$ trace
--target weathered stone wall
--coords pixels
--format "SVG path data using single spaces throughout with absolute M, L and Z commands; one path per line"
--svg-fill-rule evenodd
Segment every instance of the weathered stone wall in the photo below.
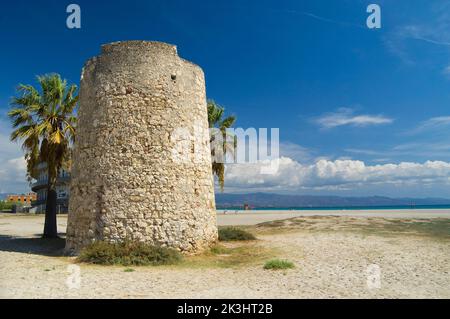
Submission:
M 76 251 L 95 240 L 115 242 L 126 240 L 136 240 L 176 248 L 184 252 L 199 252 L 217 240 L 216 215 L 209 143 L 204 75 L 200 67 L 178 57 L 176 47 L 168 44 L 155 42 L 131 41 L 114 43 L 103 46 L 101 55 L 88 61 L 83 69 L 80 92 L 79 120 L 73 162 L 66 250 Z M 181 159 L 173 155 L 181 141 L 189 146 L 190 157 Z M 180 137 L 179 128 L 187 129 L 190 136 Z M 199 130 L 207 134 L 193 134 Z

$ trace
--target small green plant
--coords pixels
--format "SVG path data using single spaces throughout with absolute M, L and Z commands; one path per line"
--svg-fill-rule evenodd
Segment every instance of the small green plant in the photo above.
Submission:
M 219 228 L 219 241 L 238 241 L 255 240 L 256 238 L 254 235 L 242 229 L 234 227 L 222 227 L 224 228 Z
M 290 269 L 295 268 L 295 264 L 287 260 L 273 259 L 268 261 L 267 261 L 264 266 L 264 269 L 269 270 L 275 270 Z
M 176 264 L 181 261 L 182 257 L 180 253 L 174 249 L 149 245 L 141 242 L 108 243 L 100 241 L 91 244 L 82 250 L 77 260 L 80 262 L 105 265 L 120 265 L 127 266 L 131 265 L 140 266 L 152 265 L 152 266 Z
M 135 270 L 131 268 L 128 268 L 124 269 L 124 272 L 134 272 Z

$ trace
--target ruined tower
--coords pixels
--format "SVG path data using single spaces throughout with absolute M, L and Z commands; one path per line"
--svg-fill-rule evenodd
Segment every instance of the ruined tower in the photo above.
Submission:
M 84 67 L 81 80 L 77 135 L 74 149 L 66 250 L 75 251 L 96 240 L 115 242 L 130 240 L 176 248 L 184 252 L 198 252 L 217 240 L 216 216 L 210 152 L 204 75 L 201 68 L 179 57 L 175 46 L 158 42 L 128 41 L 104 45 L 100 56 L 90 59 Z

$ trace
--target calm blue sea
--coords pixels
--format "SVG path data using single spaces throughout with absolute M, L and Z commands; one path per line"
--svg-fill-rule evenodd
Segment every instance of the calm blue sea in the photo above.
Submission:
M 281 208 L 277 207 L 252 208 L 252 210 L 281 210 L 279 211 L 288 210 L 398 210 L 425 209 L 429 210 L 430 209 L 450 209 L 450 205 L 409 205 L 407 206 L 357 206 L 341 207 L 343 206 L 335 207 L 285 207 Z M 242 207 L 234 207 L 220 208 L 219 206 L 218 210 L 242 210 Z

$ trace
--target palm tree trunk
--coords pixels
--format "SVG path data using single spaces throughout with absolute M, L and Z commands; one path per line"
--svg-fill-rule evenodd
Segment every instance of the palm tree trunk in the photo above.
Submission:
M 55 188 L 55 178 L 49 178 L 47 189 L 46 209 L 45 214 L 44 234 L 43 235 L 44 238 L 58 238 L 57 231 L 57 194 Z

